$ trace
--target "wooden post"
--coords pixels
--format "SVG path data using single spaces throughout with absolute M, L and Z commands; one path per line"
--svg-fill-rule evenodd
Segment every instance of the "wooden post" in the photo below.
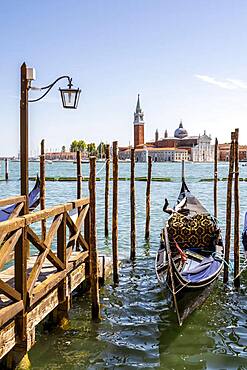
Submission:
M 80 199 L 82 196 L 82 183 L 81 179 L 82 181 L 81 166 L 81 152 L 79 151 L 77 151 L 77 199 Z
M 151 182 L 152 164 L 152 160 L 151 156 L 148 156 L 148 175 L 147 179 L 146 198 L 146 222 L 145 235 L 145 239 L 148 240 L 150 236 L 150 198 Z
M 66 296 L 66 277 L 59 283 L 58 290 L 58 296 L 59 304 L 57 310 L 57 324 L 63 329 L 67 329 L 69 321 L 69 314 L 68 314 L 70 307 L 71 302 L 70 295 Z M 64 263 L 66 270 L 68 263 L 66 251 L 66 212 L 64 212 L 62 221 L 58 229 L 57 234 L 57 255 L 60 260 Z
M 240 268 L 239 247 L 239 147 L 238 143 L 239 133 L 239 129 L 235 129 L 235 133 L 234 154 L 235 169 L 234 188 L 234 286 L 237 288 L 241 287 L 240 286 L 240 279 L 239 272 Z
M 113 145 L 113 195 L 112 216 L 112 240 L 113 262 L 113 280 L 115 285 L 117 285 L 119 281 L 118 272 L 118 142 L 114 140 Z
M 29 214 L 29 199 L 28 194 L 29 196 L 28 177 L 28 142 L 28 87 L 27 72 L 27 68 L 24 62 L 21 67 L 21 82 L 20 113 L 20 164 L 21 186 L 21 195 L 26 195 L 26 200 L 21 214 Z M 25 247 L 27 251 L 27 258 L 30 254 L 30 246 L 26 237 L 25 239 Z
M 82 196 L 82 185 L 81 164 L 81 152 L 79 151 L 77 151 L 77 157 L 76 155 L 77 161 L 77 199 L 80 199 Z M 80 250 L 80 246 L 78 240 L 76 243 L 76 250 L 78 251 Z M 78 211 L 78 217 L 81 209 L 79 206 Z
M 16 344 L 8 355 L 7 361 L 9 368 L 15 368 L 18 364 L 20 367 L 18 368 L 26 368 L 25 366 L 21 367 L 22 363 L 29 363 L 27 352 L 27 249 L 25 248 L 27 236 L 25 226 L 22 230 L 22 233 L 15 247 L 15 257 L 14 261 L 15 275 L 15 289 L 21 294 L 21 298 L 23 301 L 23 310 L 16 316 L 15 321 Z
M 224 273 L 223 282 L 227 284 L 228 280 L 229 268 L 228 268 L 230 257 L 231 234 L 231 218 L 232 196 L 232 185 L 234 166 L 234 138 L 235 134 L 233 131 L 231 134 L 231 143 L 229 157 L 229 170 L 227 188 L 227 196 L 226 217 L 226 224 L 225 245 L 225 259 L 226 263 L 224 265 Z
M 109 204 L 109 190 L 110 172 L 110 145 L 108 144 L 107 143 L 105 152 L 106 156 L 106 167 L 105 186 L 105 237 L 107 238 L 109 234 L 108 222 Z
M 185 181 L 185 162 L 186 161 L 182 160 L 182 181 Z
M 45 157 L 44 138 L 41 142 L 41 146 L 40 165 L 40 206 L 41 210 L 44 210 L 45 208 L 45 186 L 46 188 L 45 179 Z M 43 240 L 45 240 L 46 234 L 46 221 L 45 219 L 41 221 L 42 237 Z
M 29 193 L 28 188 L 28 87 L 27 72 L 27 68 L 24 62 L 21 67 L 21 88 L 20 111 L 20 166 L 21 166 L 20 170 L 21 178 L 21 195 L 26 195 L 26 201 L 24 209 L 24 214 L 27 214 L 29 209 L 28 194 Z
M 90 157 L 90 175 L 89 182 L 90 204 L 90 246 L 89 250 L 90 268 L 90 281 L 91 289 L 92 311 L 92 320 L 100 320 L 100 312 L 99 293 L 98 270 L 98 260 L 96 242 L 96 157 Z
M 219 139 L 215 138 L 214 156 L 214 216 L 217 220 L 218 214 L 217 210 L 218 200 L 217 194 L 218 180 L 218 140 Z
M 134 261 L 136 254 L 136 222 L 135 203 L 135 149 L 131 149 L 131 172 L 130 189 L 130 193 L 131 213 L 131 248 L 130 259 Z
M 5 179 L 7 182 L 9 178 L 8 167 L 8 158 L 5 158 Z

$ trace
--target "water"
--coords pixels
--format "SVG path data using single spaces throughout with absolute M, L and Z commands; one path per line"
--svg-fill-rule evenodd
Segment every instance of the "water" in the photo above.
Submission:
M 151 236 L 150 243 L 146 243 L 144 238 L 145 218 L 145 198 L 146 182 L 136 182 L 137 261 L 132 265 L 128 260 L 130 249 L 130 227 L 129 182 L 119 182 L 119 257 L 124 261 L 120 270 L 120 285 L 114 289 L 110 281 L 101 291 L 101 309 L 102 321 L 98 325 L 90 322 L 90 296 L 73 297 L 73 307 L 70 312 L 70 328 L 65 331 L 57 329 L 50 334 L 41 325 L 37 332 L 37 343 L 29 353 L 33 369 L 154 369 L 185 370 L 214 369 L 247 369 L 247 305 L 246 301 L 247 285 L 247 272 L 242 275 L 240 292 L 235 292 L 231 285 L 225 289 L 220 281 L 213 293 L 202 307 L 192 314 L 182 327 L 178 327 L 175 314 L 170 310 L 166 294 L 158 286 L 154 269 L 154 260 L 156 251 L 159 245 L 159 234 L 166 217 L 162 211 L 163 201 L 167 196 L 172 206 L 180 187 L 180 165 L 176 163 L 153 163 L 153 176 L 172 177 L 173 183 L 151 182 Z M 189 187 L 207 207 L 212 213 L 213 209 L 213 183 L 198 182 L 199 179 L 212 177 L 214 165 L 187 163 L 186 168 L 186 176 Z M 76 195 L 76 183 L 47 182 L 47 202 L 48 206 L 74 199 Z M 111 240 L 105 240 L 103 235 L 104 223 L 104 180 L 97 183 L 97 227 L 99 253 L 111 254 Z M 0 182 L 0 198 L 19 193 L 19 184 L 18 163 L 10 163 L 10 180 L 6 186 L 5 182 Z M 47 176 L 75 176 L 76 168 L 74 164 L 55 163 L 46 165 Z M 225 229 L 226 182 L 219 182 L 219 202 L 218 206 L 219 220 L 223 233 Z M 246 208 L 247 182 L 240 182 L 240 196 L 241 224 Z M 130 172 L 130 164 L 119 164 L 120 177 L 128 177 Z M 145 176 L 147 172 L 146 164 L 136 164 L 136 176 Z M 227 177 L 228 165 L 223 163 L 219 167 L 219 178 Z M 33 162 L 30 166 L 30 175 L 34 176 L 38 171 L 39 165 Z M 240 177 L 247 177 L 247 167 L 240 166 Z M 88 164 L 82 164 L 83 175 L 88 176 Z M 83 193 L 87 195 L 87 184 L 83 182 Z M 97 171 L 101 170 L 103 164 L 97 164 Z M 103 177 L 104 169 L 98 175 Z

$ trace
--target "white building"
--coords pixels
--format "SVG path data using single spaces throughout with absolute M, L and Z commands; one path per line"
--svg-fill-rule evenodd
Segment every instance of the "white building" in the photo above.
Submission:
M 204 133 L 201 137 L 199 134 L 198 140 L 198 144 L 191 149 L 191 160 L 194 162 L 212 162 L 214 159 L 214 145 L 211 145 L 211 136 L 206 134 L 205 130 Z
M 135 158 L 136 162 L 147 162 L 149 156 L 151 157 L 153 162 L 180 162 L 183 160 L 187 161 L 188 159 L 188 152 L 186 149 L 172 148 L 151 148 L 145 147 L 141 149 L 135 149 Z M 119 159 L 123 159 L 123 160 L 131 158 L 130 157 L 130 151 L 131 150 L 127 149 L 126 150 L 119 153 Z

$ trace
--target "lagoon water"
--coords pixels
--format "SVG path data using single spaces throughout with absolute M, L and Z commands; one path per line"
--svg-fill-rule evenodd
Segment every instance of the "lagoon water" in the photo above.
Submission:
M 166 294 L 160 289 L 155 275 L 154 264 L 155 255 L 159 245 L 159 233 L 167 216 L 162 211 L 165 196 L 172 206 L 179 191 L 181 167 L 180 163 L 153 163 L 153 177 L 170 177 L 173 182 L 151 182 L 151 235 L 150 242 L 146 243 L 144 238 L 145 216 L 145 200 L 146 182 L 136 182 L 137 259 L 133 264 L 128 261 L 130 250 L 130 212 L 129 191 L 130 183 L 126 181 L 119 181 L 119 256 L 123 261 L 120 271 L 120 282 L 117 288 L 112 287 L 111 278 L 100 293 L 102 322 L 95 324 L 90 321 L 90 297 L 86 296 L 73 298 L 73 306 L 70 312 L 70 327 L 65 331 L 58 329 L 48 333 L 41 325 L 36 334 L 37 342 L 29 354 L 33 369 L 149 369 L 186 370 L 247 369 L 247 271 L 242 274 L 240 291 L 236 293 L 231 284 L 225 289 L 220 280 L 213 293 L 201 308 L 194 312 L 181 328 L 177 326 L 176 315 L 169 307 Z M 212 213 L 213 211 L 213 182 L 199 182 L 200 179 L 213 177 L 213 164 L 199 164 L 187 163 L 186 168 L 186 177 L 189 188 Z M 106 241 L 103 234 L 104 226 L 104 170 L 102 163 L 97 163 L 98 176 L 103 179 L 97 183 L 97 228 L 99 253 L 111 255 L 111 237 Z M 76 182 L 47 182 L 47 207 L 76 198 Z M 2 198 L 19 193 L 19 163 L 10 163 L 10 180 L 7 184 L 3 181 L 0 182 L 0 197 Z M 46 176 L 76 176 L 76 165 L 72 163 L 53 163 L 46 166 Z M 224 235 L 225 230 L 226 182 L 220 181 L 219 186 L 219 222 Z M 241 227 L 247 206 L 247 182 L 240 182 Z M 119 166 L 119 177 L 129 177 L 130 165 L 122 162 Z M 136 176 L 147 176 L 147 164 L 136 164 Z M 219 163 L 219 178 L 227 177 L 228 164 Z M 30 163 L 30 175 L 34 176 L 39 170 L 39 163 Z M 247 178 L 247 167 L 240 166 L 240 177 Z M 82 164 L 83 175 L 88 176 L 88 164 Z M 83 194 L 87 195 L 87 184 L 83 182 Z M 243 253 L 240 262 L 243 263 Z

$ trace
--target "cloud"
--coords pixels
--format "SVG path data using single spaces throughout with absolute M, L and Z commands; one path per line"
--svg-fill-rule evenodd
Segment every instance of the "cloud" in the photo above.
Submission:
M 247 89 L 247 83 L 243 81 L 235 79 L 227 79 L 227 81 L 228 81 L 238 88 L 245 89 Z
M 234 90 L 235 89 L 247 89 L 247 83 L 241 80 L 228 78 L 224 80 L 221 81 L 216 79 L 216 78 L 205 75 L 202 75 L 196 74 L 195 77 L 201 80 L 210 84 L 212 84 L 224 89 Z

